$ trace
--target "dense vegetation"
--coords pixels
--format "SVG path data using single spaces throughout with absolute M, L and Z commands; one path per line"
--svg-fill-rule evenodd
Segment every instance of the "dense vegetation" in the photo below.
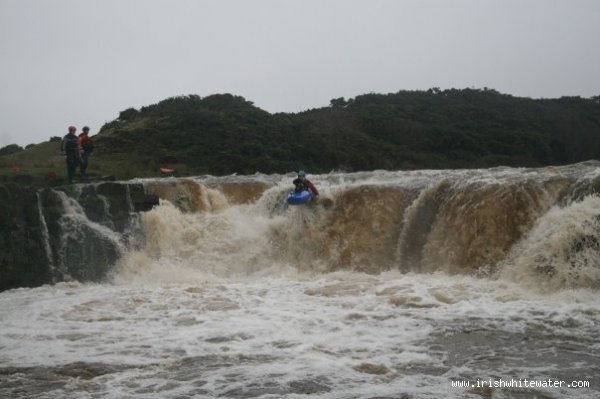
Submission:
M 160 167 L 176 168 L 178 174 L 239 174 L 282 172 L 303 168 L 315 173 L 337 169 L 348 170 L 491 167 L 500 165 L 517 166 L 535 166 L 564 164 L 600 158 L 600 98 L 563 97 L 558 99 L 542 99 L 518 98 L 488 89 L 441 90 L 434 88 L 427 91 L 404 91 L 388 94 L 364 94 L 348 100 L 342 98 L 332 99 L 330 106 L 298 113 L 267 113 L 241 97 L 228 94 L 213 95 L 202 98 L 196 95 L 175 97 L 138 109 L 130 108 L 121 112 L 117 119 L 104 125 L 99 134 L 93 137 L 96 149 L 90 170 L 113 174 L 120 178 L 157 175 Z M 6 150 L 20 152 L 0 158 L 22 159 L 29 153 L 38 155 L 37 164 L 63 169 L 60 158 L 46 163 L 38 158 L 47 153 L 55 156 L 57 143 L 52 141 L 52 150 L 40 144 L 24 151 L 12 147 Z
M 431 89 L 427 91 L 403 91 L 392 94 L 365 94 L 349 100 L 341 98 L 331 100 L 329 107 L 293 114 L 282 113 L 270 114 L 256 107 L 244 98 L 227 94 L 202 98 L 194 95 L 171 98 L 138 110 L 131 108 L 120 113 L 119 118 L 104 126 L 96 141 L 108 154 L 124 153 L 139 161 L 143 167 L 154 168 L 167 164 L 184 166 L 189 172 L 218 174 L 266 172 L 284 172 L 300 167 L 316 172 L 325 172 L 335 169 L 358 170 L 380 169 L 486 167 L 501 165 L 528 166 L 570 163 L 600 157 L 600 96 L 589 99 L 574 97 L 544 100 L 535 100 L 504 95 L 492 90 L 445 90 Z

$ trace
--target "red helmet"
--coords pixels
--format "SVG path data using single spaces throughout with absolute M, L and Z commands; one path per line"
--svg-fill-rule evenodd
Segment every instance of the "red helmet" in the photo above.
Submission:
M 69 126 L 68 131 L 71 132 L 76 132 L 77 128 L 74 126 Z

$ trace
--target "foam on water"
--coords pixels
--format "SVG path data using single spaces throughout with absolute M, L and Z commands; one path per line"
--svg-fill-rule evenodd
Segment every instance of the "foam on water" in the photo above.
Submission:
M 523 241 L 513 248 L 511 256 L 506 260 L 502 275 L 518 281 L 525 281 L 548 290 L 554 290 L 566 287 L 572 288 L 585 287 L 600 287 L 600 281 L 600 207 L 600 196 L 588 196 L 581 201 L 572 204 L 565 208 L 555 207 L 538 220 L 536 224 Z
M 357 273 L 339 272 L 312 278 L 264 278 L 233 282 L 91 285 L 67 283 L 33 289 L 23 289 L 2 293 L 0 312 L 3 327 L 0 337 L 0 362 L 4 367 L 37 368 L 52 369 L 67 363 L 115 365 L 114 371 L 95 377 L 92 391 L 106 397 L 178 397 L 195 394 L 201 397 L 251 397 L 260 390 L 278 396 L 293 396 L 303 389 L 311 389 L 316 397 L 400 397 L 464 397 L 465 390 L 451 390 L 451 378 L 558 378 L 580 372 L 580 379 L 590 378 L 599 359 L 597 333 L 600 301 L 592 291 L 565 291 L 550 295 L 529 293 L 520 285 L 462 276 L 404 274 L 389 272 L 375 276 Z M 456 340 L 467 333 L 490 341 L 481 352 L 453 363 L 441 342 Z M 77 397 L 81 384 L 59 384 L 58 388 L 39 397 Z M 586 350 L 593 357 L 569 359 L 562 346 L 578 342 L 573 352 Z M 513 350 L 521 345 L 508 338 L 526 336 L 534 351 L 517 353 Z M 488 351 L 511 353 L 512 360 L 504 358 L 498 368 Z M 593 391 L 555 390 L 547 394 L 573 397 Z M 540 353 L 536 343 L 559 352 L 559 357 Z M 522 369 L 535 359 L 535 366 Z

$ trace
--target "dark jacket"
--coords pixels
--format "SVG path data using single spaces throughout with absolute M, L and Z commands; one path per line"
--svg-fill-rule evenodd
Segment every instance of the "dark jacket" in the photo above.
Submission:
M 319 194 L 318 190 L 317 189 L 312 182 L 311 182 L 307 179 L 301 180 L 303 179 L 297 178 L 292 182 L 296 186 L 295 191 L 298 192 L 303 191 L 307 191 L 311 192 L 314 196 L 318 196 Z
M 61 155 L 71 157 L 79 158 L 79 151 L 78 138 L 76 135 L 68 133 L 70 134 L 65 135 L 61 143 Z

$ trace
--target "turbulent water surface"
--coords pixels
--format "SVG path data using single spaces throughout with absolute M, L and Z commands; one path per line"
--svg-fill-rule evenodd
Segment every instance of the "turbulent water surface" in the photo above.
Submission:
M 146 191 L 160 196 L 161 205 L 144 214 L 131 216 L 135 224 L 126 238 L 112 231 L 109 225 L 96 227 L 119 244 L 122 255 L 103 284 L 81 283 L 74 280 L 32 289 L 17 289 L 0 293 L 0 397 L 23 398 L 298 398 L 302 397 L 339 398 L 584 398 L 600 396 L 600 195 L 600 164 L 590 163 L 555 168 L 442 171 L 336 173 L 311 177 L 323 194 L 317 204 L 288 208 L 283 202 L 292 180 L 289 176 L 265 175 L 152 180 L 143 181 Z M 566 381 L 562 387 L 488 387 L 492 381 Z M 65 225 L 88 223 L 73 199 L 65 209 Z M 474 386 L 453 388 L 453 383 L 467 381 Z M 589 387 L 569 387 L 575 380 Z

